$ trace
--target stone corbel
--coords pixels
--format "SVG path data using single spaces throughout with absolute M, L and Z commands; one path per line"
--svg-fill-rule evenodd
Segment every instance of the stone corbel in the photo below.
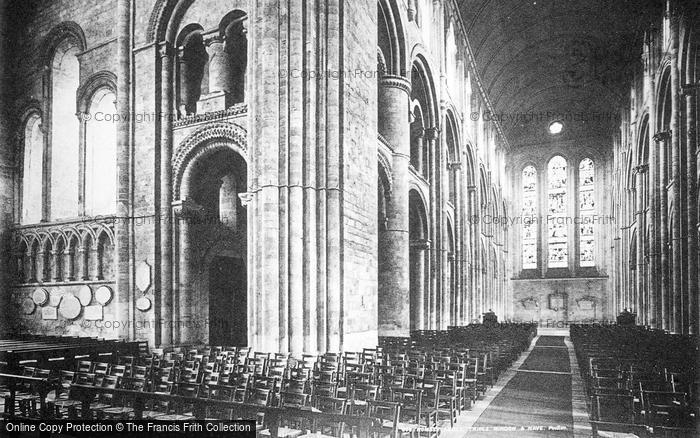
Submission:
M 641 174 L 646 173 L 646 172 L 648 169 L 648 164 L 643 164 L 641 165 L 635 166 L 633 169 L 636 173 Z
M 254 192 L 243 192 L 238 194 L 240 200 L 243 207 L 247 207 L 252 201 L 254 196 Z
M 670 137 L 671 133 L 669 129 L 669 131 L 661 131 L 656 133 L 653 137 L 654 141 L 658 143 L 666 141 L 671 138 Z

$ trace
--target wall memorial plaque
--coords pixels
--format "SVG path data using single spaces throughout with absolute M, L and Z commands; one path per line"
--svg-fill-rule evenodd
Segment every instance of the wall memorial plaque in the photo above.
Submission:
M 135 283 L 137 287 L 141 292 L 145 293 L 150 286 L 151 282 L 151 267 L 146 261 L 142 261 L 136 268 L 135 279 Z
M 92 300 L 92 292 L 91 288 L 87 285 L 83 285 L 79 290 L 77 294 L 77 297 L 81 304 L 81 305 L 85 306 L 89 306 L 89 305 Z
M 84 312 L 84 320 L 89 321 L 99 321 L 103 320 L 103 307 L 100 305 L 94 305 L 85 307 Z
M 82 308 L 79 300 L 75 296 L 71 295 L 66 295 L 61 302 L 59 309 L 60 314 L 65 318 L 71 320 L 76 318 L 80 315 Z
M 43 307 L 41 310 L 42 319 L 45 320 L 56 320 L 58 319 L 57 308 L 55 307 Z
M 103 305 L 107 305 L 112 299 L 112 289 L 107 286 L 101 286 L 96 290 L 95 295 L 95 301 Z
M 49 297 L 48 293 L 45 289 L 41 288 L 36 288 L 32 294 L 32 298 L 35 304 L 41 306 L 42 306 L 47 303 Z
M 36 306 L 35 302 L 30 298 L 27 298 L 23 300 L 22 305 L 22 310 L 25 315 L 29 315 L 34 313 Z

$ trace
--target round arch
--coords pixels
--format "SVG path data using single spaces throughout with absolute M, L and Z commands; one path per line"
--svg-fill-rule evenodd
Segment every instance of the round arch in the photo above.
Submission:
M 232 150 L 242 157 L 248 165 L 247 142 L 247 134 L 245 130 L 237 125 L 229 123 L 218 123 L 203 128 L 192 133 L 181 143 L 172 159 L 173 171 L 173 199 L 181 199 L 182 194 L 187 192 L 189 188 L 191 172 L 195 163 L 200 159 L 212 153 L 226 149 Z

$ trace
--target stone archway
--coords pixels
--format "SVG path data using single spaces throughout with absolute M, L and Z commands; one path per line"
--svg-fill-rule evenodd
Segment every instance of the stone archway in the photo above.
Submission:
M 192 134 L 180 147 L 173 160 L 174 198 L 179 200 L 173 204 L 174 229 L 175 281 L 176 291 L 173 313 L 179 314 L 180 324 L 174 327 L 175 337 L 181 343 L 205 343 L 220 345 L 247 345 L 248 341 L 248 280 L 248 248 L 247 241 L 248 219 L 247 203 L 249 182 L 243 131 L 232 125 L 218 124 Z

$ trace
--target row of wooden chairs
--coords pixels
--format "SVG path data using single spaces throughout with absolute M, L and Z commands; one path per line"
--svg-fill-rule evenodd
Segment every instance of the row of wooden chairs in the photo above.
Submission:
M 694 436 L 700 416 L 697 395 L 693 388 L 698 378 L 694 355 L 698 350 L 691 337 L 684 338 L 638 327 L 604 326 L 571 326 L 571 336 L 581 369 L 582 376 L 591 405 L 591 423 L 596 434 L 600 431 L 635 433 L 639 435 L 684 436 Z M 681 346 L 682 351 L 666 351 L 670 345 Z

